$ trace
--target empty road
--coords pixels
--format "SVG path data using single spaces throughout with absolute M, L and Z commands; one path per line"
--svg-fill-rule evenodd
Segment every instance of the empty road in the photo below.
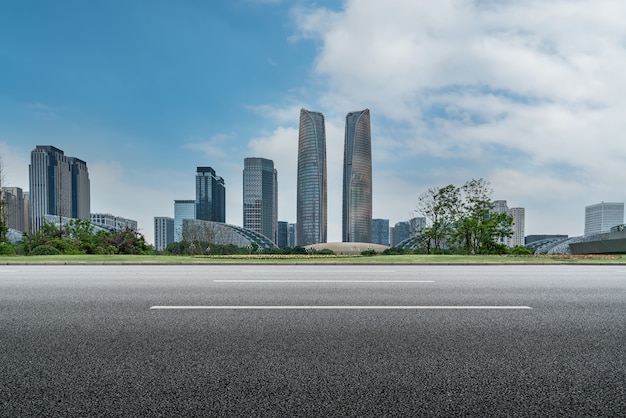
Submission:
M 353 266 L 323 265 L 84 266 L 0 266 L 0 417 L 47 416 L 459 416 L 624 416 L 626 412 L 626 266 Z

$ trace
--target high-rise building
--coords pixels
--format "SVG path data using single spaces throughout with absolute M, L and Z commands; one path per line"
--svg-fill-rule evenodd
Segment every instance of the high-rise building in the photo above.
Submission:
M 183 219 L 196 219 L 196 200 L 174 200 L 174 242 L 179 242 L 183 240 Z
M 512 208 L 508 209 L 508 214 L 513 217 L 513 225 L 512 223 L 513 234 L 508 241 L 508 246 L 510 247 L 525 246 L 525 208 Z
M 512 229 L 514 234 L 510 237 L 504 238 L 500 242 L 508 247 L 525 246 L 525 208 L 509 208 L 506 200 L 495 200 L 493 203 L 493 207 L 492 212 L 499 213 L 506 213 L 513 218 Z
M 585 236 L 602 233 L 609 232 L 611 227 L 623 224 L 624 222 L 624 202 L 601 202 L 601 203 L 590 205 L 585 207 L 585 223 L 584 234 Z
M 8 228 L 14 229 L 23 232 L 27 232 L 27 219 L 25 211 L 25 202 L 23 190 L 18 187 L 2 187 L 2 198 L 4 202 L 4 206 L 0 207 L 1 213 Z
M 243 227 L 264 235 L 275 243 L 278 241 L 278 219 L 277 212 L 278 208 L 277 189 L 277 171 L 272 160 L 261 158 L 251 157 L 244 159 L 243 182 Z
M 289 223 L 288 228 L 288 244 L 286 244 L 290 247 L 294 247 L 298 244 L 295 243 L 297 242 L 296 237 L 296 232 L 297 228 L 295 223 Z
M 285 221 L 279 221 L 278 224 L 278 234 L 277 241 L 276 243 L 279 248 L 283 248 L 289 246 L 289 223 Z
M 157 251 L 162 251 L 166 249 L 168 245 L 174 242 L 174 219 L 169 217 L 154 217 L 154 246 Z
M 29 166 L 30 204 L 31 232 L 37 232 L 41 226 L 45 215 L 56 215 L 60 218 L 74 218 L 89 219 L 90 213 L 90 182 L 86 163 L 79 159 L 65 156 L 63 151 L 53 146 L 37 146 L 31 153 L 31 162 Z
M 372 238 L 371 242 L 377 244 L 389 246 L 390 245 L 389 234 L 390 231 L 389 226 L 389 219 L 372 219 Z
M 195 219 L 219 222 L 225 222 L 225 184 L 223 178 L 216 175 L 216 172 L 210 167 L 197 167 L 196 178 L 196 200 Z
M 411 237 L 411 224 L 407 221 L 402 221 L 395 224 L 393 230 L 393 239 L 392 246 L 395 247 L 403 241 Z
M 344 150 L 343 183 L 343 242 L 371 242 L 372 238 L 372 168 L 371 145 L 370 116 L 369 108 L 362 111 L 348 113 L 346 118 Z
M 300 115 L 298 153 L 297 184 L 297 202 L 296 245 L 302 246 L 319 243 L 325 243 L 327 239 L 327 178 L 326 155 L 326 141 L 324 117 L 322 113 L 301 109 Z

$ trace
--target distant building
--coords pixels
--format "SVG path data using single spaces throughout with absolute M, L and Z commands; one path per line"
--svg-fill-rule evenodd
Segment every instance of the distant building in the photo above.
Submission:
M 289 246 L 289 226 L 288 222 L 283 221 L 279 221 L 278 224 L 278 228 L 277 239 L 276 243 L 279 248 L 283 248 Z
M 590 205 L 585 207 L 585 222 L 584 235 L 587 236 L 602 233 L 609 232 L 613 226 L 624 224 L 624 202 L 601 202 L 601 203 Z
M 52 146 L 37 146 L 31 153 L 31 162 L 29 166 L 29 179 L 30 191 L 29 199 L 31 227 L 31 232 L 37 232 L 42 225 L 45 215 L 55 215 L 60 218 L 78 218 L 90 220 L 90 182 L 86 163 L 79 159 L 65 156 L 63 151 Z
M 154 217 L 154 246 L 157 251 L 162 251 L 166 249 L 171 243 L 175 242 L 174 233 L 174 218 L 166 217 Z
M 183 240 L 183 220 L 188 219 L 196 219 L 196 200 L 174 200 L 174 242 L 179 242 Z
M 513 217 L 513 222 L 512 227 L 513 231 L 513 235 L 509 238 L 508 243 L 509 247 L 525 246 L 525 208 L 510 208 L 507 213 Z
M 524 246 L 525 244 L 525 208 L 509 208 L 506 200 L 497 200 L 493 202 L 494 207 L 492 211 L 496 213 L 506 213 L 513 218 L 513 222 L 512 226 L 513 234 L 512 236 L 501 240 L 501 243 L 509 247 Z
M 296 206 L 297 218 L 297 230 L 296 235 L 297 245 L 302 246 L 327 242 L 327 178 L 326 155 L 326 141 L 324 117 L 322 113 L 301 109 L 300 116 L 298 147 L 297 178 L 297 202 Z
M 196 196 L 195 205 L 196 203 L 195 215 L 196 219 L 219 222 L 225 222 L 225 186 L 224 179 L 216 175 L 216 172 L 210 167 L 197 167 L 196 178 Z
M 23 232 L 27 232 L 28 219 L 26 215 L 24 194 L 22 189 L 18 187 L 2 187 L 2 198 L 4 201 L 4 207 L 2 207 L 2 214 L 8 227 L 8 228 Z
M 388 246 L 390 245 L 389 234 L 389 219 L 372 219 L 372 238 L 371 242 L 377 244 Z
M 114 231 L 122 231 L 126 229 L 130 229 L 134 231 L 138 231 L 138 225 L 137 221 L 121 217 L 115 216 L 111 214 L 97 213 L 92 213 L 90 216 L 90 221 L 93 225 L 98 226 L 107 230 Z
M 395 224 L 393 230 L 393 239 L 392 246 L 394 247 L 403 241 L 411 237 L 411 224 L 407 221 L 402 221 Z
M 525 245 L 533 244 L 533 243 L 541 241 L 567 239 L 569 235 L 555 234 L 551 235 L 549 234 L 546 234 L 542 235 L 529 235 L 525 237 Z
M 297 227 L 295 223 L 289 223 L 288 228 L 288 246 L 293 247 L 295 247 L 297 242 L 296 235 Z
M 251 230 L 237 226 L 219 222 L 205 221 L 194 219 L 183 219 L 183 234 L 191 234 L 189 235 L 199 234 L 203 236 L 201 240 L 206 240 L 212 244 L 227 245 L 234 245 L 238 247 L 250 247 L 255 244 L 260 248 L 277 248 L 276 244 L 263 235 Z M 202 251 L 206 253 L 210 253 L 210 247 Z
M 344 151 L 343 180 L 343 217 L 342 221 L 343 234 L 342 238 L 343 242 L 361 242 L 365 243 L 372 242 L 372 167 L 371 144 L 370 115 L 369 108 L 362 111 L 351 112 L 346 116 Z
M 243 182 L 243 224 L 244 228 L 253 230 L 264 235 L 276 243 L 278 240 L 278 201 L 277 196 L 278 194 L 277 171 L 272 160 L 261 158 L 250 157 L 244 159 Z

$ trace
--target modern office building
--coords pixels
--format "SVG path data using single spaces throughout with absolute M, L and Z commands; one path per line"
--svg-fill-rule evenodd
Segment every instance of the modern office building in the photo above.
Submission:
M 179 242 L 183 240 L 183 220 L 188 219 L 196 219 L 196 200 L 174 200 L 174 242 Z
M 60 218 L 85 219 L 89 220 L 90 214 L 90 182 L 86 163 L 79 159 L 65 156 L 63 151 L 53 146 L 37 146 L 31 153 L 31 162 L 29 166 L 30 206 L 31 232 L 37 232 L 43 222 L 45 215 L 56 215 Z
M 278 235 L 276 243 L 279 248 L 283 248 L 289 246 L 289 223 L 284 221 L 279 221 L 278 224 Z
M 297 178 L 297 202 L 296 245 L 302 246 L 319 243 L 325 243 L 327 239 L 327 178 L 326 155 L 326 141 L 324 117 L 322 113 L 301 109 L 300 115 L 298 153 Z
M 243 227 L 264 235 L 271 240 L 276 243 L 278 242 L 278 198 L 277 171 L 272 160 L 261 158 L 251 157 L 244 159 L 243 182 Z
M 196 207 L 195 212 L 196 219 L 210 221 L 221 222 L 225 222 L 225 184 L 223 178 L 216 175 L 216 172 L 210 167 L 197 167 L 196 176 Z
M 296 245 L 297 240 L 296 239 L 296 235 L 297 227 L 295 223 L 289 223 L 288 228 L 288 246 L 293 247 L 297 246 Z
M 512 216 L 513 220 L 512 228 L 513 230 L 513 235 L 509 238 L 508 243 L 509 247 L 525 246 L 525 208 L 517 207 L 519 208 L 509 208 L 508 214 Z
M 138 222 L 135 220 L 125 218 L 117 216 L 107 213 L 92 213 L 90 216 L 90 222 L 94 225 L 110 231 L 122 231 L 128 229 L 135 231 L 139 230 L 138 229 Z
M 154 246 L 157 251 L 162 251 L 166 249 L 169 244 L 175 242 L 174 237 L 174 219 L 169 217 L 154 217 Z
M 609 232 L 613 226 L 624 224 L 624 202 L 601 202 L 601 203 L 590 205 L 585 207 L 585 222 L 584 235 L 587 236 L 602 233 Z
M 495 200 L 493 203 L 493 207 L 492 212 L 499 213 L 506 213 L 513 218 L 512 228 L 513 232 L 513 236 L 501 239 L 501 243 L 509 247 L 524 246 L 525 244 L 525 208 L 509 208 L 506 200 Z
M 371 242 L 377 244 L 389 246 L 390 244 L 389 234 L 390 230 L 389 225 L 389 219 L 372 219 L 372 238 Z
M 407 221 L 402 221 L 395 224 L 393 228 L 393 237 L 392 246 L 394 247 L 407 239 L 411 237 L 411 224 Z
M 3 219 L 8 228 L 23 232 L 27 232 L 28 219 L 26 215 L 25 206 L 25 197 L 22 189 L 18 187 L 2 187 L 2 197 L 4 204 L 1 208 Z
M 372 242 L 372 167 L 371 144 L 370 115 L 369 108 L 362 111 L 350 112 L 346 117 L 344 151 L 343 178 L 343 212 L 342 225 L 343 233 L 342 238 L 343 242 Z

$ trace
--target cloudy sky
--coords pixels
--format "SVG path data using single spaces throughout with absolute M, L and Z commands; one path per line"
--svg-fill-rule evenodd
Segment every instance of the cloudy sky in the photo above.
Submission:
M 0 143 L 5 185 L 28 189 L 29 155 L 36 145 L 53 145 L 87 162 L 90 174 L 92 212 L 105 212 L 137 220 L 143 233 L 152 243 L 154 216 L 173 216 L 173 200 L 194 198 L 195 166 L 212 166 L 227 185 L 227 223 L 242 225 L 242 174 L 244 157 L 272 158 L 279 175 L 279 219 L 295 223 L 297 136 L 300 107 L 323 112 L 327 121 L 329 241 L 341 241 L 341 176 L 345 115 L 369 107 L 372 121 L 374 218 L 389 218 L 391 226 L 412 216 L 419 195 L 431 186 L 460 185 L 474 177 L 488 180 L 494 190 L 493 198 L 507 200 L 509 207 L 526 207 L 526 234 L 583 234 L 585 206 L 601 201 L 626 201 L 626 3 L 622 0 L 384 0 L 318 1 L 242 0 L 220 1 L 114 0 L 101 2 L 28 0 L 4 2 L 0 6 Z

